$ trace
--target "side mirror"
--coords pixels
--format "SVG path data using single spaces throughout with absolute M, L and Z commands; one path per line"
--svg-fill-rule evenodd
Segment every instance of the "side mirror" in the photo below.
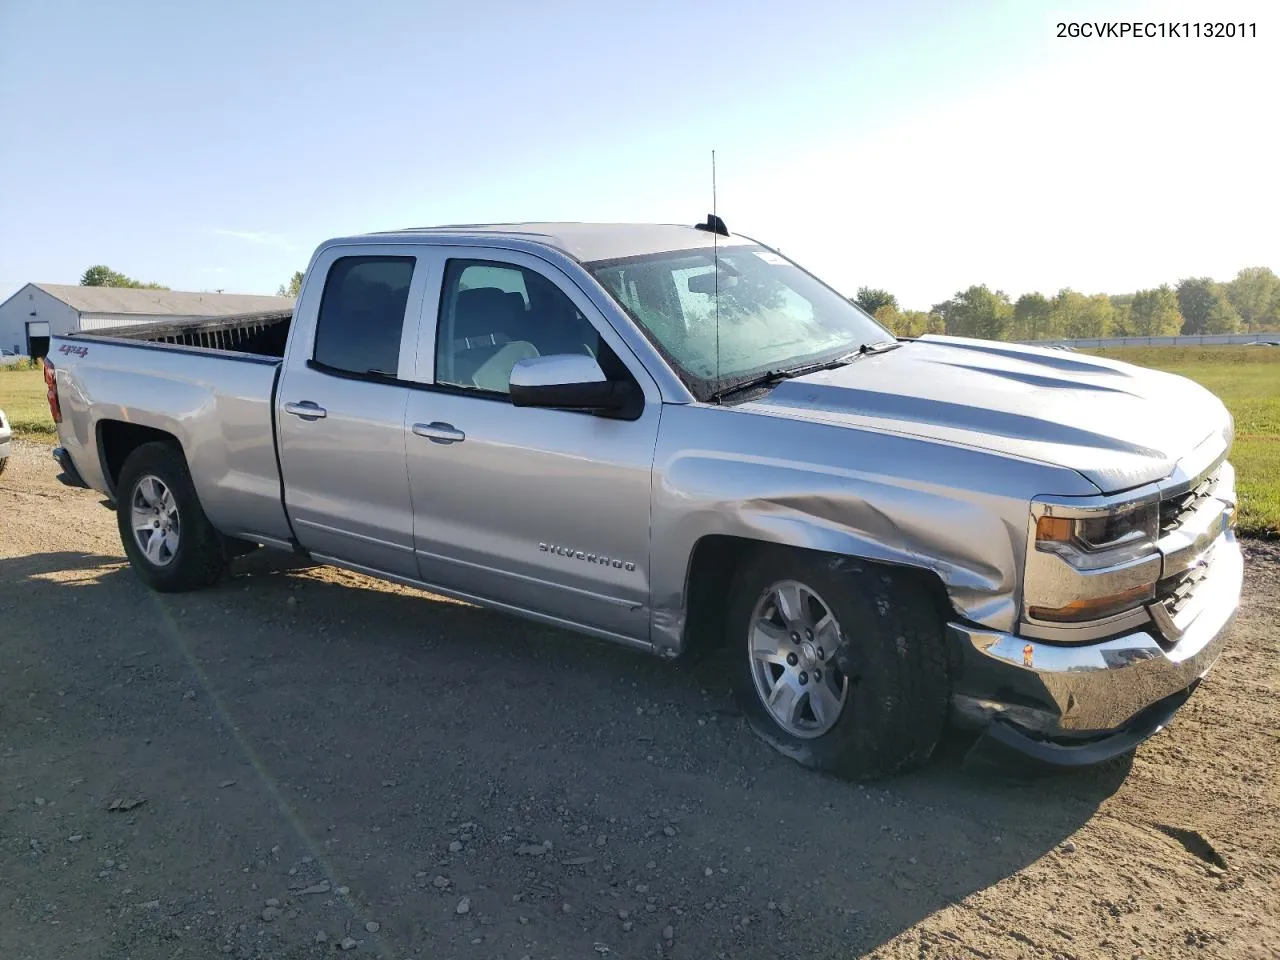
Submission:
M 564 354 L 529 358 L 518 361 L 512 369 L 509 385 L 509 395 L 514 406 L 584 410 L 615 414 L 631 420 L 638 416 L 643 401 L 636 386 L 629 380 L 609 380 L 594 357 L 584 354 Z

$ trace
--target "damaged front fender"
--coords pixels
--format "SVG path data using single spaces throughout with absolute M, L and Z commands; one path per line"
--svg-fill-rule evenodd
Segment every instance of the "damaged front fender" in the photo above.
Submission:
M 960 617 L 997 629 L 1012 630 L 1017 616 L 1019 575 L 1025 548 L 1029 499 L 1047 489 L 1084 495 L 1096 489 L 1072 470 L 920 438 L 691 404 L 666 409 L 660 433 L 654 474 L 651 639 L 660 655 L 675 656 L 684 648 L 691 558 L 699 541 L 708 536 L 727 536 L 755 542 L 795 547 L 925 570 L 937 576 Z

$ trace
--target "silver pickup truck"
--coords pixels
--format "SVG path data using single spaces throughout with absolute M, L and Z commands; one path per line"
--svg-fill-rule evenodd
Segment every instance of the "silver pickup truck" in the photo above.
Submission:
M 571 629 L 667 657 L 718 645 L 750 725 L 781 752 L 806 765 L 857 778 L 884 776 L 926 759 L 950 719 L 982 729 L 986 741 L 1056 764 L 1085 764 L 1124 752 L 1161 728 L 1217 659 L 1239 602 L 1243 559 L 1236 540 L 1231 416 L 1213 395 L 1182 378 L 1068 352 L 937 336 L 898 340 L 857 307 L 770 247 L 728 232 L 716 217 L 699 226 L 524 224 L 421 229 L 329 240 L 313 254 L 294 312 L 53 338 L 47 375 L 65 479 L 104 492 L 114 502 L 124 549 L 139 577 L 158 591 L 192 590 L 215 582 L 236 554 L 262 545 Z

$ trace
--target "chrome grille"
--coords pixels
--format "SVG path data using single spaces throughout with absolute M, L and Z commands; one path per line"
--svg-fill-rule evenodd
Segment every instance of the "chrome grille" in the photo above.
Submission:
M 1207 576 L 1209 567 L 1207 559 L 1188 570 L 1159 582 L 1156 591 L 1156 600 L 1163 605 L 1170 616 L 1175 618 L 1191 599 L 1197 587 Z
M 1217 483 L 1221 468 L 1214 470 L 1202 478 L 1195 487 L 1180 494 L 1169 497 L 1161 501 L 1159 509 L 1159 535 L 1163 536 L 1177 529 L 1213 491 Z

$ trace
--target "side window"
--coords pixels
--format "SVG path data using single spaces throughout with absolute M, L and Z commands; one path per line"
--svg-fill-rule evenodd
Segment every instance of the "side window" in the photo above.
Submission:
M 601 343 L 596 329 L 555 284 L 537 272 L 512 265 L 468 260 L 450 260 L 446 267 L 437 331 L 436 358 L 436 383 L 504 394 L 508 393 L 511 370 L 519 360 L 540 356 L 578 353 L 600 357 Z
M 313 359 L 316 364 L 335 371 L 365 375 L 397 376 L 402 331 L 415 257 L 341 257 L 331 266 L 326 280 L 318 316 Z

